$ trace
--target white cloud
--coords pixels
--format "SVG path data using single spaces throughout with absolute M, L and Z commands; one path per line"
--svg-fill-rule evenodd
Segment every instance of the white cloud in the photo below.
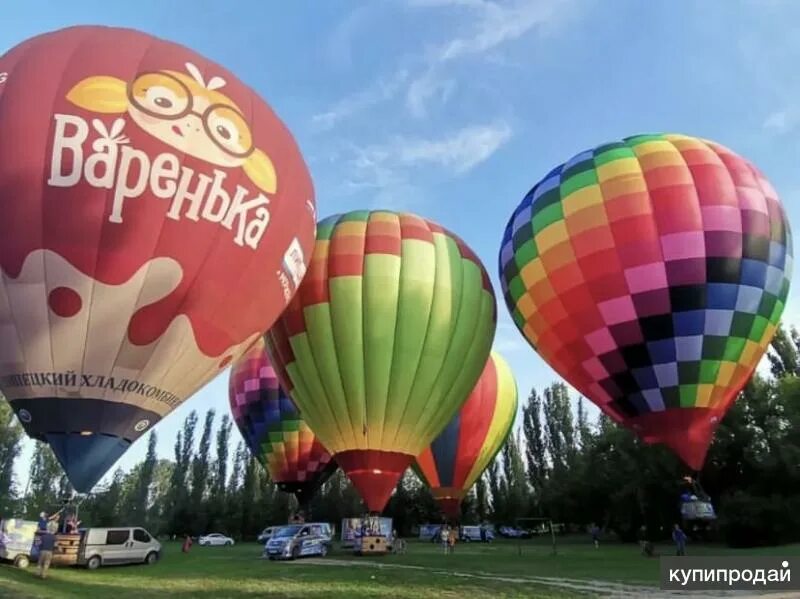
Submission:
M 317 114 L 312 117 L 312 122 L 318 129 L 325 130 L 332 128 L 340 121 L 356 114 L 372 106 L 395 96 L 402 88 L 409 76 L 408 70 L 399 70 L 392 77 L 379 79 L 369 87 L 353 95 L 346 97 L 339 101 L 326 112 Z
M 424 117 L 427 113 L 427 104 L 433 98 L 438 96 L 440 103 L 444 104 L 448 99 L 454 90 L 456 85 L 454 80 L 442 78 L 436 74 L 435 69 L 430 69 L 424 75 L 417 78 L 411 82 L 407 90 L 406 99 L 407 106 L 413 116 L 418 117 Z
M 345 180 L 346 190 L 353 192 L 369 190 L 385 189 L 404 185 L 406 181 L 404 177 L 400 175 L 390 162 L 390 154 L 386 149 L 377 146 L 362 148 L 354 146 L 349 149 L 353 156 L 349 161 L 351 176 Z
M 351 145 L 350 150 L 354 157 L 350 162 L 357 172 L 367 172 L 372 174 L 371 180 L 385 181 L 388 177 L 388 173 L 407 168 L 432 164 L 444 167 L 454 174 L 464 174 L 487 159 L 512 137 L 512 129 L 505 121 L 491 124 L 465 127 L 443 138 L 435 139 L 396 137 L 389 144 L 360 147 Z
M 424 192 L 415 185 L 408 172 L 400 168 L 389 148 L 380 146 L 360 147 L 350 144 L 345 151 L 349 158 L 344 160 L 342 169 L 346 176 L 338 190 L 344 195 L 367 193 L 370 199 L 368 209 L 409 210 L 424 200 Z
M 352 66 L 352 62 L 355 38 L 365 27 L 374 12 L 377 4 L 365 4 L 353 10 L 334 26 L 324 46 L 324 58 L 336 67 L 345 68 Z
M 768 116 L 763 125 L 764 129 L 770 129 L 782 131 L 786 129 L 787 115 L 786 111 L 777 111 L 779 112 L 774 112 Z
M 465 6 L 474 10 L 475 16 L 472 22 L 472 32 L 454 37 L 428 51 L 427 56 L 428 69 L 410 83 L 406 96 L 407 107 L 414 116 L 424 116 L 427 112 L 427 102 L 437 97 L 437 92 L 448 87 L 448 79 L 442 73 L 446 64 L 461 59 L 477 56 L 483 56 L 504 44 L 521 38 L 536 27 L 551 23 L 566 12 L 567 2 L 559 2 L 536 0 L 527 0 L 511 5 L 479 0 L 414 0 L 413 4 L 423 6 Z M 438 94 L 442 104 L 447 100 L 449 93 Z
M 505 121 L 492 124 L 466 127 L 446 138 L 437 140 L 403 140 L 399 146 L 399 160 L 406 164 L 433 163 L 450 169 L 457 174 L 463 174 L 486 160 L 512 137 L 512 129 Z
M 739 78 L 746 82 L 748 93 L 759 106 L 767 105 L 769 112 L 762 123 L 763 130 L 775 134 L 783 134 L 795 130 L 800 124 L 800 110 L 796 109 L 796 98 L 800 89 L 797 78 L 786 75 L 796 70 L 796 65 L 800 58 L 800 28 L 796 16 L 800 16 L 797 3 L 786 2 L 782 11 L 787 13 L 790 4 L 795 13 L 776 20 L 777 15 L 761 9 L 761 4 L 767 9 L 767 3 L 759 3 L 759 9 L 752 12 L 748 18 L 748 26 L 737 40 L 735 47 L 738 51 L 739 64 L 736 65 Z
M 456 86 L 455 78 L 447 74 L 447 64 L 476 57 L 498 64 L 503 62 L 490 53 L 505 44 L 521 38 L 536 28 L 557 23 L 572 12 L 573 0 L 518 0 L 512 3 L 488 0 L 405 0 L 409 7 L 423 9 L 446 8 L 448 17 L 454 14 L 454 9 L 463 8 L 456 21 L 463 22 L 465 14 L 469 15 L 465 26 L 460 33 L 428 48 L 422 55 L 402 57 L 401 62 L 404 66 L 388 77 L 382 77 L 366 88 L 342 99 L 329 109 L 313 117 L 313 122 L 320 130 L 328 130 L 343 120 L 375 105 L 392 100 L 402 93 L 411 116 L 422 117 L 427 116 L 429 104 L 434 101 L 444 104 L 451 98 Z M 336 29 L 329 44 L 338 56 L 348 54 L 350 41 L 355 34 L 355 28 L 362 25 L 365 20 L 363 12 L 357 12 L 346 17 Z M 441 28 L 446 31 L 453 31 L 452 18 Z
M 493 350 L 503 355 L 529 350 L 530 346 L 521 340 L 508 337 L 504 337 L 502 338 L 495 338 L 493 346 Z
M 763 123 L 763 128 L 768 131 L 779 134 L 788 133 L 797 127 L 800 122 L 800 114 L 790 109 L 777 111 L 770 114 Z
M 477 29 L 470 35 L 451 39 L 439 48 L 437 60 L 441 62 L 451 61 L 460 57 L 484 53 L 504 43 L 518 39 L 538 25 L 545 24 L 558 15 L 564 3 L 536 0 L 526 0 L 514 6 L 507 6 L 492 2 L 483 2 L 479 4 L 480 10 L 475 22 Z
M 423 7 L 427 8 L 434 7 L 442 7 L 451 8 L 456 6 L 460 6 L 472 8 L 487 4 L 487 0 L 408 0 L 408 5 L 415 7 Z
M 518 352 L 531 350 L 531 347 L 520 332 L 515 325 L 504 322 L 498 322 L 496 334 L 493 345 L 493 349 L 502 355 Z
M 444 137 L 435 139 L 396 137 L 386 144 L 366 146 L 347 145 L 343 153 L 349 157 L 344 162 L 345 179 L 341 191 L 347 194 L 369 191 L 373 197 L 373 204 L 389 208 L 408 208 L 409 204 L 417 204 L 423 201 L 423 194 L 417 183 L 420 179 L 420 169 L 431 165 L 442 167 L 439 172 L 443 171 L 453 176 L 463 175 L 487 159 L 512 137 L 512 129 L 505 121 L 489 124 L 465 127 Z

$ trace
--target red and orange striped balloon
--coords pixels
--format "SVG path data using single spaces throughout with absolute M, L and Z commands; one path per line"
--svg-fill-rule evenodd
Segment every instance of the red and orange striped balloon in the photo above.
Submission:
M 473 485 L 498 453 L 512 429 L 516 414 L 518 401 L 517 387 L 510 367 L 498 353 L 493 351 L 477 384 L 464 405 L 439 436 L 416 459 L 413 466 L 416 473 L 431 489 L 433 495 L 446 515 L 455 519 L 459 514 L 461 502 Z

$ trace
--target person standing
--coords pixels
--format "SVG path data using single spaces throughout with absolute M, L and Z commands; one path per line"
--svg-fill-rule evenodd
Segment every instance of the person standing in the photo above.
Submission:
M 62 513 L 60 509 L 59 511 L 54 514 L 49 518 L 48 529 L 49 531 L 51 524 L 54 525 L 52 532 L 57 535 L 62 525 Z
M 444 552 L 446 554 L 448 554 L 449 538 L 449 530 L 447 525 L 443 525 L 440 530 L 440 540 L 443 546 Z
M 73 535 L 78 534 L 80 524 L 83 523 L 74 515 L 67 520 L 67 534 Z
M 40 514 L 37 527 L 40 532 L 43 532 L 47 530 L 49 522 L 55 522 L 58 524 L 59 515 L 61 510 L 55 513 L 48 517 L 47 513 L 43 511 Z
M 598 526 L 594 523 L 592 523 L 590 529 L 592 539 L 595 549 L 599 549 L 599 540 L 600 530 Z
M 678 524 L 676 523 L 673 530 L 672 537 L 675 543 L 676 547 L 676 555 L 681 556 L 685 556 L 685 548 L 687 537 Z
M 55 532 L 56 528 L 53 524 L 49 524 L 45 532 L 41 533 L 40 538 L 40 542 L 38 562 L 38 574 L 40 578 L 45 579 L 51 564 L 54 549 L 56 540 Z
M 639 541 L 641 549 L 641 555 L 648 557 L 654 557 L 654 545 L 649 539 L 648 531 L 646 526 L 642 525 L 639 530 Z
M 455 527 L 451 527 L 449 532 L 448 539 L 448 543 L 449 553 L 453 555 L 456 542 L 456 537 L 457 535 Z
M 182 552 L 187 554 L 190 550 L 192 545 L 192 541 L 191 537 L 187 534 L 186 533 L 185 538 L 182 547 Z
M 399 537 L 396 528 L 392 533 L 392 547 L 393 553 L 398 554 L 405 554 L 405 546 L 406 548 L 405 540 Z

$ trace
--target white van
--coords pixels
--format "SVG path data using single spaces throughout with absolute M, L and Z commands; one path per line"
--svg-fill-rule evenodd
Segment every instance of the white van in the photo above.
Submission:
M 115 527 L 113 528 L 91 528 L 84 531 L 78 560 L 78 564 L 83 565 L 92 570 L 104 565 L 135 563 L 153 564 L 159 559 L 161 552 L 161 544 L 142 527 Z
M 490 542 L 494 540 L 494 533 L 487 527 L 483 527 L 479 525 L 468 525 L 466 526 L 462 526 L 459 532 L 459 540 L 466 542 L 476 541 L 477 542 Z

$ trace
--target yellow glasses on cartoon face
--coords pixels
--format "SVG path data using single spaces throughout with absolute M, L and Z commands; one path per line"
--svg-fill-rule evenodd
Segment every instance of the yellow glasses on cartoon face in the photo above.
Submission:
M 236 158 L 247 158 L 255 149 L 251 131 L 243 115 L 232 106 L 222 103 L 210 103 L 203 112 L 194 111 L 195 96 L 184 82 L 168 73 L 160 72 L 146 72 L 140 74 L 128 86 L 127 90 L 129 102 L 138 110 L 151 117 L 166 120 L 178 120 L 190 114 L 194 114 L 200 117 L 207 135 L 216 146 L 225 153 Z

